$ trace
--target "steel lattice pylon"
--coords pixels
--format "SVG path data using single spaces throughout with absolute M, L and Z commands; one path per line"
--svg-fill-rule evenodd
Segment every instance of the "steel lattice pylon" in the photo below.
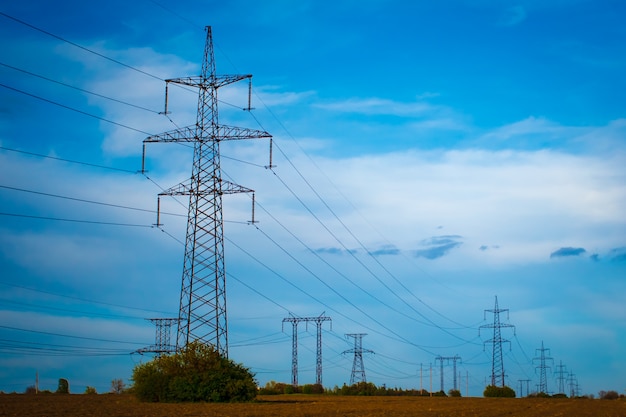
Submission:
M 544 344 L 542 340 L 541 348 L 535 350 L 540 352 L 540 356 L 533 358 L 533 362 L 537 360 L 540 360 L 540 365 L 535 368 L 540 369 L 540 382 L 538 388 L 539 393 L 549 394 L 547 384 L 547 380 L 546 369 L 551 367 L 546 365 L 546 361 L 553 361 L 553 358 L 546 356 L 546 352 L 549 352 L 550 348 L 544 348 Z
M 514 325 L 508 324 L 502 324 L 500 320 L 500 313 L 510 311 L 507 309 L 499 309 L 497 296 L 495 296 L 495 308 L 485 310 L 485 315 L 487 311 L 494 314 L 494 319 L 493 324 L 491 324 L 480 326 L 480 328 L 488 328 L 493 329 L 493 338 L 484 342 L 485 343 L 492 343 L 492 362 L 491 385 L 503 387 L 505 386 L 505 374 L 503 362 L 502 343 L 510 343 L 510 340 L 502 339 L 501 334 L 501 328 L 506 327 L 515 327 Z
M 189 195 L 189 202 L 176 348 L 181 349 L 193 340 L 213 345 L 223 356 L 228 357 L 228 342 L 226 300 L 226 283 L 222 207 L 222 195 L 254 191 L 222 179 L 220 164 L 220 141 L 262 138 L 272 138 L 267 132 L 218 124 L 218 106 L 217 89 L 244 79 L 250 79 L 252 75 L 216 75 L 211 27 L 206 27 L 206 40 L 201 75 L 166 80 L 166 104 L 165 113 L 167 113 L 167 85 L 171 83 L 197 88 L 199 92 L 196 125 L 149 137 L 144 140 L 144 156 L 146 142 L 193 142 L 193 166 L 190 180 L 162 192 L 159 196 Z
M 322 324 L 326 321 L 333 321 L 329 316 L 324 316 L 325 312 L 323 312 L 320 316 L 314 317 L 296 317 L 292 316 L 283 319 L 282 323 L 288 322 L 292 324 L 292 385 L 297 388 L 298 384 L 298 332 L 297 327 L 299 322 L 304 322 L 308 325 L 309 322 L 314 322 L 316 325 L 316 339 L 317 343 L 316 354 L 316 384 L 322 385 Z
M 155 344 L 141 349 L 137 350 L 138 353 L 154 353 L 158 356 L 171 353 L 175 351 L 175 347 L 171 343 L 171 332 L 170 332 L 172 325 L 178 322 L 178 318 L 152 318 L 148 320 L 155 324 L 156 328 L 155 340 Z
M 354 339 L 354 348 L 345 351 L 342 353 L 354 353 L 353 364 L 350 381 L 350 385 L 360 382 L 367 382 L 365 372 L 363 360 L 363 353 L 375 353 L 371 350 L 362 348 L 362 337 L 368 334 L 362 333 L 358 333 L 354 334 L 347 334 L 344 336 Z

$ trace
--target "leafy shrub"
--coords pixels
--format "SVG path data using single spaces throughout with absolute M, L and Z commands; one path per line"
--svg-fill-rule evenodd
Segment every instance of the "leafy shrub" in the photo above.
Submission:
M 278 395 L 286 393 L 285 390 L 288 384 L 284 383 L 276 382 L 272 380 L 266 383 L 266 385 L 259 390 L 259 394 L 264 395 Z
M 451 397 L 460 397 L 462 396 L 460 390 L 452 389 L 451 389 L 448 391 L 448 395 Z
M 324 392 L 324 387 L 320 384 L 305 384 L 302 388 L 302 393 L 305 394 L 323 394 Z
M 86 386 L 86 388 L 84 392 L 84 394 L 90 395 L 95 394 L 97 394 L 97 392 L 95 388 L 91 386 Z
M 69 394 L 69 382 L 68 380 L 64 378 L 60 378 L 58 381 L 58 387 L 56 393 L 59 394 Z
M 484 397 L 500 397 L 515 398 L 516 396 L 515 391 L 508 386 L 500 387 L 490 385 L 485 388 L 484 393 L 483 392 Z
M 600 399 L 605 399 L 612 400 L 617 399 L 619 398 L 619 394 L 615 391 L 614 390 L 610 390 L 608 391 L 600 391 L 599 396 Z
M 257 389 L 253 374 L 245 367 L 221 356 L 213 347 L 197 342 L 192 342 L 181 351 L 174 354 L 158 357 L 149 362 L 137 365 L 134 369 L 132 379 L 134 383 L 133 391 L 138 398 L 143 401 L 160 402 L 235 402 L 252 400 L 256 395 Z

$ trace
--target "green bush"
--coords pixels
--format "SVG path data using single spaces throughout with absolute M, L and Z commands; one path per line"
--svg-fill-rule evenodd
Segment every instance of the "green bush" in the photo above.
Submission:
M 59 394 L 68 394 L 70 393 L 69 388 L 69 382 L 68 380 L 64 378 L 60 378 L 58 381 L 58 387 L 56 393 Z
M 143 401 L 160 402 L 237 402 L 253 400 L 256 395 L 257 388 L 254 376 L 249 370 L 241 365 L 221 356 L 213 347 L 197 342 L 192 342 L 181 351 L 174 354 L 158 357 L 149 362 L 137 365 L 134 369 L 132 378 L 134 382 L 133 391 L 138 398 Z
M 484 397 L 500 397 L 515 398 L 516 396 L 515 391 L 508 386 L 500 387 L 490 385 L 485 388 L 484 393 L 483 392 Z
M 460 397 L 462 396 L 460 390 L 452 389 L 451 389 L 448 391 L 448 395 L 451 397 Z
M 90 386 L 87 386 L 84 392 L 84 394 L 97 394 L 97 392 L 95 388 Z
M 267 382 L 266 385 L 259 390 L 259 394 L 264 395 L 277 395 L 285 393 L 285 389 L 288 384 L 284 383 L 277 382 L 272 380 L 272 381 Z

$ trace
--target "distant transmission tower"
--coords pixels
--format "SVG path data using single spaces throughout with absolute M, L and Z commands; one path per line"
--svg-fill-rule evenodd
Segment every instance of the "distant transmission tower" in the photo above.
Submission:
M 453 362 L 453 389 L 457 391 L 457 360 L 461 359 L 457 354 L 456 356 L 450 357 L 437 356 L 434 361 L 440 361 L 440 384 L 441 392 L 445 392 L 444 389 L 444 377 L 443 364 L 444 360 L 448 362 L 452 360 Z
M 156 328 L 155 340 L 155 344 L 141 349 L 137 350 L 138 353 L 154 353 L 158 356 L 165 354 L 173 353 L 177 348 L 171 344 L 171 327 L 178 322 L 178 318 L 152 318 L 148 320 L 155 324 Z
M 530 393 L 529 389 L 529 385 L 531 381 L 530 379 L 521 379 L 517 381 L 520 383 L 520 393 L 519 397 L 521 398 L 524 397 L 523 382 L 527 383 L 526 384 L 526 395 L 527 397 Z
M 556 366 L 557 370 L 555 373 L 557 375 L 558 387 L 558 394 L 565 394 L 565 382 L 567 378 L 568 372 L 565 370 L 566 366 L 562 364 L 562 360 L 561 362 L 560 360 L 559 365 Z
M 297 326 L 299 322 L 304 322 L 308 325 L 309 322 L 314 322 L 316 325 L 317 334 L 316 335 L 317 342 L 316 359 L 316 384 L 322 385 L 322 326 L 323 322 L 332 320 L 331 318 L 326 316 L 325 317 L 323 312 L 320 316 L 314 317 L 296 317 L 292 316 L 283 319 L 283 324 L 287 322 L 292 324 L 292 385 L 297 388 L 298 384 L 298 335 Z
M 533 362 L 538 359 L 539 365 L 535 368 L 540 370 L 540 380 L 538 388 L 538 392 L 541 393 L 548 394 L 547 379 L 546 373 L 546 369 L 551 367 L 546 365 L 546 361 L 550 361 L 554 359 L 553 358 L 546 356 L 546 352 L 549 352 L 550 348 L 544 348 L 543 340 L 540 348 L 536 349 L 536 352 L 539 351 L 541 356 L 533 358 Z
M 570 398 L 576 398 L 580 393 L 578 382 L 576 375 L 570 372 L 569 376 L 567 380 L 570 390 Z
M 349 337 L 354 339 L 354 348 L 345 351 L 342 353 L 354 353 L 353 365 L 351 375 L 350 382 L 350 386 L 358 382 L 367 382 L 365 372 L 363 360 L 363 353 L 375 353 L 371 350 L 365 349 L 362 348 L 362 338 L 367 334 L 363 333 L 358 333 L 356 334 L 348 334 L 344 335 L 348 338 Z
M 190 342 L 197 341 L 212 345 L 223 356 L 228 357 L 227 313 L 226 308 L 226 278 L 224 262 L 224 249 L 222 199 L 223 194 L 252 193 L 252 190 L 222 179 L 220 164 L 220 143 L 225 141 L 272 137 L 266 132 L 218 124 L 218 88 L 246 79 L 251 79 L 252 75 L 216 75 L 211 27 L 208 26 L 201 75 L 166 80 L 165 111 L 167 115 L 167 87 L 170 83 L 197 88 L 199 92 L 198 96 L 197 117 L 195 125 L 149 137 L 144 140 L 144 157 L 146 143 L 157 142 L 193 143 L 193 166 L 190 180 L 162 192 L 159 196 L 174 196 L 189 195 L 189 201 L 177 338 L 176 349 L 181 349 Z M 160 221 L 157 214 L 157 226 Z
M 499 309 L 497 296 L 496 295 L 494 309 L 485 310 L 485 317 L 487 312 L 493 313 L 494 317 L 493 323 L 491 324 L 480 326 L 479 331 L 480 336 L 480 328 L 486 328 L 493 329 L 493 338 L 484 342 L 485 343 L 492 343 L 492 362 L 491 385 L 505 387 L 505 374 L 503 362 L 502 343 L 509 343 L 510 347 L 510 340 L 502 339 L 501 334 L 501 328 L 511 327 L 515 328 L 515 326 L 510 324 L 502 324 L 500 320 L 500 313 L 507 312 L 507 321 L 508 319 L 508 309 Z

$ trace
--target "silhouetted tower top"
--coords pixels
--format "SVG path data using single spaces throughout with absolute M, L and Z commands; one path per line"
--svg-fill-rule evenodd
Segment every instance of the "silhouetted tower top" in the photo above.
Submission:
M 505 373 L 503 361 L 502 344 L 508 342 L 510 347 L 510 341 L 501 337 L 501 329 L 510 327 L 515 328 L 514 325 L 501 323 L 500 317 L 500 313 L 507 312 L 507 321 L 509 309 L 500 309 L 498 305 L 498 300 L 496 295 L 494 309 L 489 309 L 485 310 L 485 319 L 486 317 L 486 312 L 493 313 L 493 323 L 481 326 L 479 329 L 479 336 L 480 334 L 480 328 L 486 328 L 493 329 L 493 337 L 490 339 L 484 342 L 484 344 L 490 343 L 492 347 L 492 360 L 491 385 L 503 387 L 505 386 Z

